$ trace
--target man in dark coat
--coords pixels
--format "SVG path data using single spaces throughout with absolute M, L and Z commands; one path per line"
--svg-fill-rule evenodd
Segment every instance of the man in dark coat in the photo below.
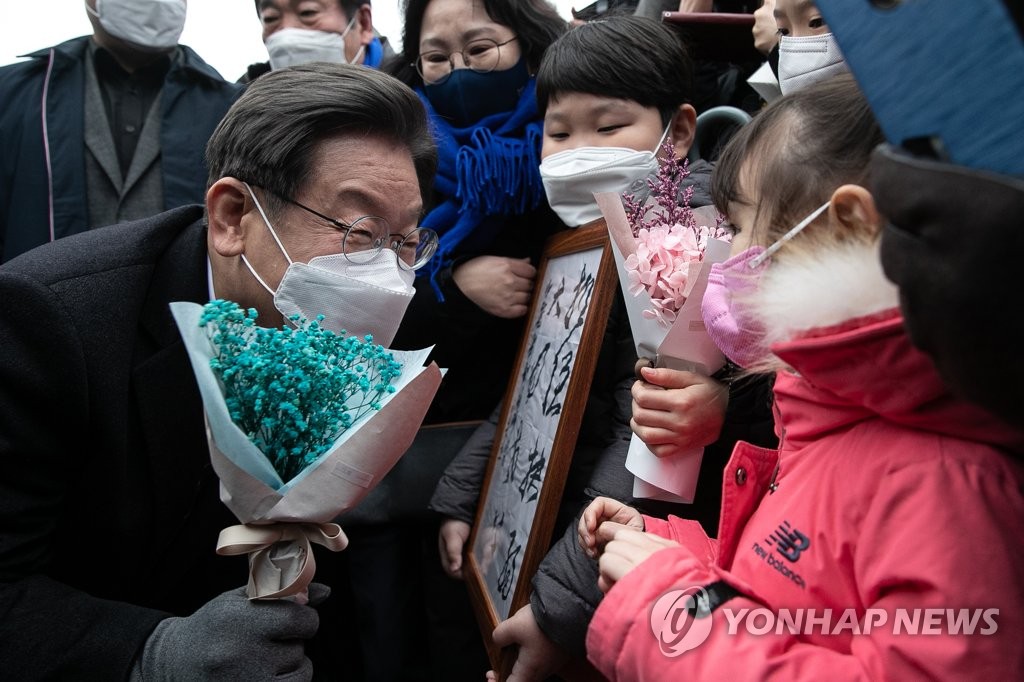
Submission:
M 106 3 L 97 11 L 97 0 L 86 0 L 95 32 L 30 54 L 29 59 L 0 69 L 0 196 L 0 262 L 4 262 L 40 244 L 93 228 L 154 215 L 164 210 L 203 201 L 207 180 L 202 155 L 208 138 L 242 88 L 225 80 L 188 47 L 176 44 L 185 19 L 185 1 L 156 3 L 151 0 L 138 0 L 134 8 L 126 8 L 124 0 Z M 145 23 L 137 17 L 151 10 Z
M 210 466 L 199 393 L 168 303 L 226 298 L 258 311 L 260 324 L 278 327 L 284 320 L 272 297 L 289 263 L 342 252 L 342 230 L 291 202 L 298 202 L 348 224 L 365 215 L 381 216 L 395 235 L 414 230 L 436 162 L 423 108 L 411 90 L 380 72 L 350 66 L 322 65 L 279 70 L 258 80 L 230 110 L 208 143 L 210 175 L 206 206 L 181 207 L 148 219 L 94 230 L 44 245 L 0 266 L 0 570 L 0 658 L 10 679 L 128 679 L 131 674 L 167 679 L 256 679 L 285 674 L 309 680 L 312 667 L 302 644 L 318 631 L 317 605 L 328 590 L 314 584 L 309 607 L 287 600 L 249 602 L 244 595 L 246 560 L 215 556 L 217 534 L 235 521 L 218 498 L 218 482 Z M 327 670 L 341 643 L 333 640 L 311 654 L 321 675 Z M 329 600 L 320 606 L 320 634 L 336 634 L 324 613 Z

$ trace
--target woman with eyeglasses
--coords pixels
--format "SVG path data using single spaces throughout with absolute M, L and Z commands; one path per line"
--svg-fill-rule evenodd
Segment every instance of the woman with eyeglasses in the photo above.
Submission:
M 391 496 L 407 505 L 418 504 L 421 520 L 427 517 L 426 503 L 444 467 L 473 430 L 437 425 L 486 419 L 504 396 L 534 284 L 535 266 L 546 238 L 564 227 L 547 204 L 538 169 L 543 123 L 535 101 L 533 76 L 547 47 L 568 29 L 566 23 L 547 0 L 404 0 L 404 51 L 381 67 L 414 89 L 427 110 L 439 155 L 433 200 L 420 224 L 439 234 L 437 253 L 416 275 L 416 292 L 394 341 L 393 348 L 435 347 L 432 358 L 448 371 L 417 441 L 399 464 L 399 469 L 418 468 L 415 473 L 390 477 L 409 482 Z M 431 555 L 409 569 L 425 575 L 425 595 L 441 607 L 430 610 L 429 645 L 439 641 L 444 648 L 432 647 L 431 658 L 448 666 L 432 669 L 432 679 L 480 679 L 488 664 L 465 595 L 465 587 L 440 573 L 436 548 Z M 432 529 L 424 529 L 423 542 L 436 547 L 436 518 Z M 465 614 L 451 623 L 460 608 Z
M 428 111 L 439 152 L 439 167 L 434 184 L 434 200 L 421 223 L 439 234 L 438 250 L 429 264 L 418 273 L 416 294 L 395 343 L 402 347 L 435 346 L 434 360 L 450 370 L 428 417 L 428 423 L 484 419 L 501 399 L 515 353 L 533 285 L 535 263 L 546 237 L 563 227 L 547 206 L 538 170 L 542 123 L 535 101 L 533 75 L 547 46 L 566 30 L 566 24 L 546 0 L 409 0 L 405 3 L 404 52 L 382 67 L 415 89 Z

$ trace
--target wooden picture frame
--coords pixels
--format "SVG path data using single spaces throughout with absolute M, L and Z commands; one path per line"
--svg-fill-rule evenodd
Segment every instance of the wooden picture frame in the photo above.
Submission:
M 616 270 L 605 223 L 601 220 L 552 236 L 546 244 L 538 272 L 526 328 L 506 394 L 464 562 L 464 574 L 491 661 L 501 680 L 507 676 L 512 661 L 491 639 L 494 627 L 529 602 L 531 579 L 550 546 L 553 529 L 593 377 L 617 283 Z

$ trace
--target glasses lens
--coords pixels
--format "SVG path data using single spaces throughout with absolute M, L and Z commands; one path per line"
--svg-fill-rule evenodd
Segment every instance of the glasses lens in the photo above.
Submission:
M 365 216 L 354 221 L 346 232 L 343 241 L 343 253 L 350 262 L 361 263 L 369 261 L 379 253 L 384 244 L 389 228 L 386 222 L 381 218 L 370 216 Z
M 438 84 L 447 79 L 451 72 L 451 63 L 447 54 L 439 51 L 429 51 L 421 54 L 416 63 L 417 69 L 425 84 Z
M 432 229 L 420 227 L 409 233 L 400 243 L 396 245 L 400 264 L 407 269 L 415 270 L 420 268 L 430 261 L 438 246 L 438 236 Z
M 492 71 L 496 68 L 500 60 L 500 48 L 496 41 L 484 38 L 475 40 L 467 44 L 463 50 L 463 56 L 467 66 L 475 71 L 485 73 Z

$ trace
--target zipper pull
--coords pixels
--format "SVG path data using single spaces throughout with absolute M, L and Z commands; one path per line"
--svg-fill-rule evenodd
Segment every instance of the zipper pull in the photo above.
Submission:
M 770 482 L 768 486 L 769 494 L 772 494 L 778 489 L 779 485 L 776 480 L 778 476 L 780 469 L 780 463 L 776 463 Z

